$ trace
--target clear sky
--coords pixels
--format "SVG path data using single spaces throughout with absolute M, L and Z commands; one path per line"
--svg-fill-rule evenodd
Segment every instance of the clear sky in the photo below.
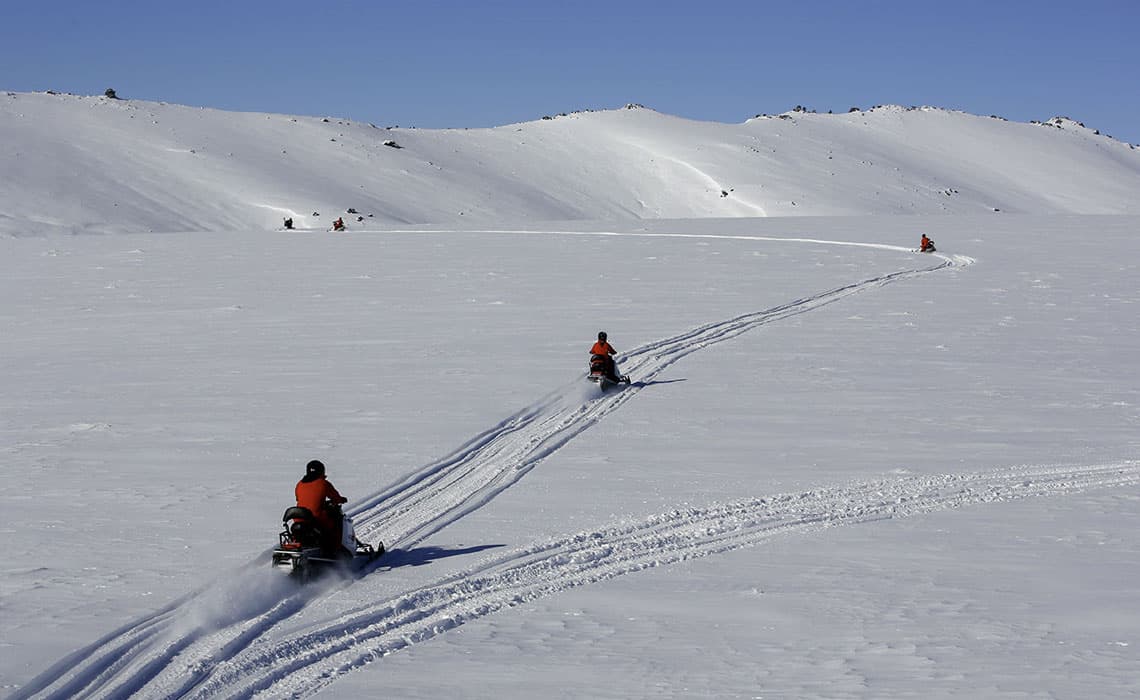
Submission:
M 0 90 L 100 94 L 109 86 L 125 97 L 235 110 L 346 117 L 383 126 L 472 127 L 506 124 L 574 110 L 610 108 L 633 102 L 687 118 L 737 123 L 760 113 L 779 113 L 800 105 L 822 112 L 883 104 L 931 105 L 1024 121 L 1066 115 L 1125 141 L 1140 142 L 1140 0 L 1088 0 L 1062 3 L 1015 0 L 776 0 L 649 1 L 435 0 L 348 2 L 337 0 L 195 0 L 191 2 L 51 0 L 0 0 Z

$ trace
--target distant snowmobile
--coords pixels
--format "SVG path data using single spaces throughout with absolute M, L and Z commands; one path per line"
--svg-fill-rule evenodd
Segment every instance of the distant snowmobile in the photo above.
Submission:
M 334 517 L 341 517 L 343 522 L 341 543 L 335 551 L 329 551 L 322 547 L 322 534 L 317 520 L 307 508 L 292 506 L 285 511 L 283 518 L 284 528 L 279 537 L 279 544 L 272 554 L 272 567 L 285 570 L 302 582 L 307 582 L 322 569 L 339 566 L 352 568 L 373 561 L 385 553 L 383 542 L 374 547 L 357 539 L 351 518 L 341 513 L 339 507 L 335 508 Z
M 588 380 L 598 384 L 603 391 L 610 387 L 620 384 L 630 384 L 630 378 L 625 375 L 620 375 L 615 372 L 615 365 L 612 359 L 605 355 L 593 354 L 590 360 Z

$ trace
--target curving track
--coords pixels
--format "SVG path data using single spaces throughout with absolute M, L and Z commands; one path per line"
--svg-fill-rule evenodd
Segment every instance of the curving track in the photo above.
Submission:
M 1140 484 L 1140 462 L 1124 461 L 1104 465 L 1033 467 L 986 473 L 903 478 L 667 512 L 639 523 L 602 528 L 541 543 L 496 557 L 480 566 L 398 595 L 360 603 L 299 627 L 293 618 L 316 598 L 336 591 L 296 588 L 282 576 L 269 574 L 263 557 L 247 565 L 233 580 L 219 582 L 118 630 L 63 659 L 17 692 L 15 698 L 131 697 L 188 698 L 310 695 L 362 664 L 508 607 L 632 572 L 755 545 L 775 535 L 916 514 L 974 504 Z M 567 385 L 478 435 L 448 455 L 363 500 L 352 512 L 362 540 L 385 539 L 397 555 L 492 500 L 553 452 L 638 395 L 643 387 L 681 358 L 761 326 L 819 308 L 857 293 L 973 260 L 941 255 L 935 265 L 895 272 L 807 296 L 776 307 L 708 324 L 625 353 L 622 368 L 642 381 L 589 402 L 579 399 L 576 385 Z M 355 585 L 350 579 L 331 584 L 341 589 Z

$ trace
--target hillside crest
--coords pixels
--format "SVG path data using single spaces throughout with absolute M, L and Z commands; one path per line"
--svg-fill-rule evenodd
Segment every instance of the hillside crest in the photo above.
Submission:
M 57 233 L 275 229 L 290 217 L 297 228 L 323 230 L 339 215 L 355 230 L 422 224 L 450 225 L 540 221 L 827 215 L 988 214 L 1140 214 L 1140 151 L 1067 117 L 1021 123 L 933 107 L 878 106 L 825 115 L 800 107 L 778 115 L 759 115 L 739 124 L 693 121 L 634 104 L 610 110 L 572 112 L 501 127 L 439 130 L 377 126 L 345 119 L 227 111 L 105 97 L 10 92 L 0 99 L 0 151 L 11 172 L 0 187 L 0 236 Z

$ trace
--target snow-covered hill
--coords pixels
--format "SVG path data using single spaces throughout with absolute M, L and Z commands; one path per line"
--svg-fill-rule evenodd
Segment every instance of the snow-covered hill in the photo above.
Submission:
M 494 222 L 824 215 L 1031 213 L 1115 214 L 1140 212 L 1140 150 L 1060 117 L 1032 125 L 932 108 L 883 107 L 834 115 L 796 111 L 732 124 L 689 121 L 640 107 L 565 115 L 490 129 L 427 130 L 379 127 L 340 119 L 229 112 L 159 103 L 41 93 L 0 95 L 0 159 L 5 165 L 0 191 L 0 235 L 77 232 L 273 229 L 291 216 L 299 228 L 324 228 L 350 208 L 359 212 L 362 227 L 402 224 L 478 225 Z

